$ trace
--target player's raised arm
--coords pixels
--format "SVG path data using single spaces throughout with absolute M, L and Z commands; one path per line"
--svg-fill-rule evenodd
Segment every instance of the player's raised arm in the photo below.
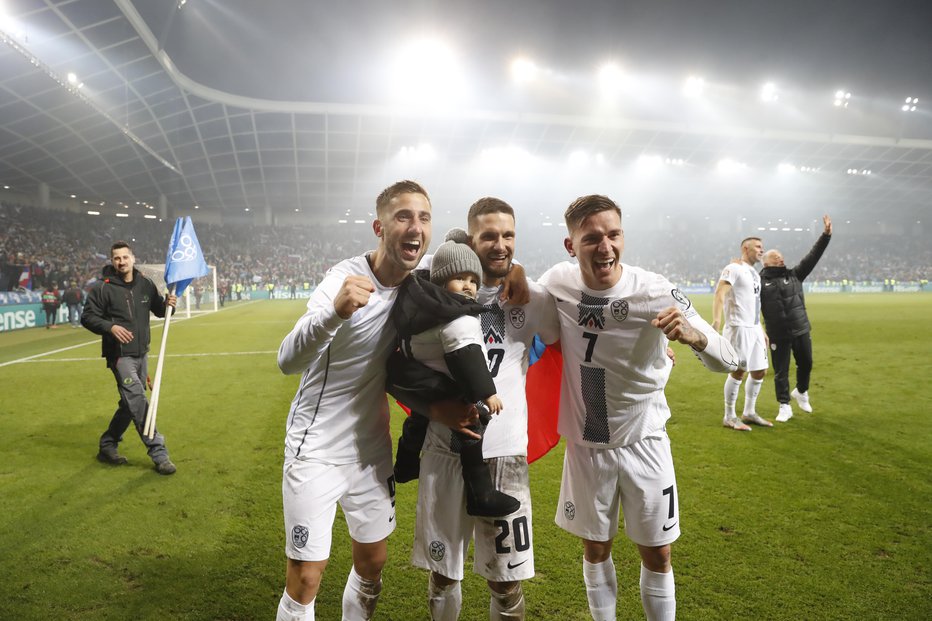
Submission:
M 671 306 L 660 311 L 651 324 L 662 330 L 669 340 L 674 340 L 690 347 L 705 367 L 714 372 L 733 373 L 738 367 L 738 357 L 732 345 L 706 322 L 698 313 L 691 313 L 688 318 L 679 307 Z
M 350 318 L 355 311 L 367 304 L 374 285 L 367 277 L 359 275 L 349 275 L 341 283 L 338 275 L 328 275 L 308 300 L 307 311 L 298 321 L 281 343 L 278 355 L 278 364 L 284 374 L 300 374 L 323 353 L 344 321 Z

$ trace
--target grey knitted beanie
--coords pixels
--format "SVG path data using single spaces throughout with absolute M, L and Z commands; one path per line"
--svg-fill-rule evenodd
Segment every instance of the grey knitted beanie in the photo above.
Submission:
M 471 273 L 476 275 L 480 283 L 482 278 L 482 268 L 479 258 L 468 245 L 451 241 L 445 241 L 433 255 L 430 272 L 430 281 L 442 287 L 450 277 L 460 273 Z

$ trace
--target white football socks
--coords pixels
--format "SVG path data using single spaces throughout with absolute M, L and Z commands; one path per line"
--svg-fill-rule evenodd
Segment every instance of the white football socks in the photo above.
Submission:
M 744 414 L 756 413 L 756 402 L 762 387 L 763 379 L 755 379 L 749 376 L 745 384 L 745 393 Z
M 616 617 L 617 585 L 617 578 L 613 561 L 611 557 L 600 563 L 591 563 L 583 558 L 583 572 L 590 612 L 594 621 L 615 621 Z
M 435 584 L 433 571 L 431 571 L 428 586 L 428 605 L 430 613 L 430 618 L 434 621 L 457 621 L 461 610 L 462 602 L 461 582 L 457 581 L 445 586 Z
M 674 621 L 676 608 L 674 576 L 672 570 L 667 573 L 659 573 L 648 570 L 642 563 L 640 577 L 640 590 L 642 602 L 647 621 Z
M 295 601 L 284 591 L 279 604 L 276 617 L 276 621 L 314 621 L 314 599 L 305 606 Z
M 725 416 L 732 418 L 736 416 L 735 405 L 737 401 L 741 384 L 741 380 L 736 380 L 730 374 L 725 379 L 724 390 Z
M 342 603 L 343 618 L 355 621 L 360 620 L 368 620 L 372 618 L 382 589 L 382 580 L 366 580 L 357 574 L 354 567 L 352 567 L 345 586 Z
M 489 617 L 490 621 L 523 621 L 525 618 L 525 600 L 521 583 L 519 581 L 512 590 L 501 594 L 491 590 L 490 609 Z

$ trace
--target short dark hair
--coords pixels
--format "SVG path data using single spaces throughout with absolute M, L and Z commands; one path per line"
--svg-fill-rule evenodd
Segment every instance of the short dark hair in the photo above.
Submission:
M 125 241 L 120 240 L 113 243 L 110 250 L 110 255 L 113 256 L 113 251 L 122 248 L 127 248 L 132 255 L 133 253 L 132 247 Z
M 621 218 L 621 211 L 617 204 L 607 196 L 601 195 L 588 195 L 577 198 L 566 210 L 564 216 L 567 229 L 571 232 L 577 228 L 586 218 L 594 214 L 610 210 L 615 211 Z
M 377 217 L 382 218 L 385 214 L 385 210 L 393 199 L 402 194 L 413 193 L 423 194 L 430 204 L 430 199 L 426 190 L 417 182 L 410 180 L 403 180 L 395 183 L 384 189 L 378 196 L 376 200 L 376 205 Z
M 502 200 L 494 197 L 483 197 L 474 202 L 469 209 L 467 219 L 468 226 L 472 226 L 478 217 L 484 215 L 498 213 L 503 213 L 509 215 L 515 220 L 514 210 L 509 204 Z
M 761 241 L 763 240 L 759 237 L 755 236 L 750 236 L 752 237 L 747 237 L 741 241 L 740 248 L 743 248 L 746 243 L 753 240 L 756 241 Z

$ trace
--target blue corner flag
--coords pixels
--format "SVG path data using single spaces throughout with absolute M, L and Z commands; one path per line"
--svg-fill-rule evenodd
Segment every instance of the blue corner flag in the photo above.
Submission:
M 165 280 L 168 285 L 176 284 L 175 296 L 180 297 L 192 280 L 207 275 L 209 270 L 202 252 L 190 217 L 177 218 L 167 254 L 165 265 Z

